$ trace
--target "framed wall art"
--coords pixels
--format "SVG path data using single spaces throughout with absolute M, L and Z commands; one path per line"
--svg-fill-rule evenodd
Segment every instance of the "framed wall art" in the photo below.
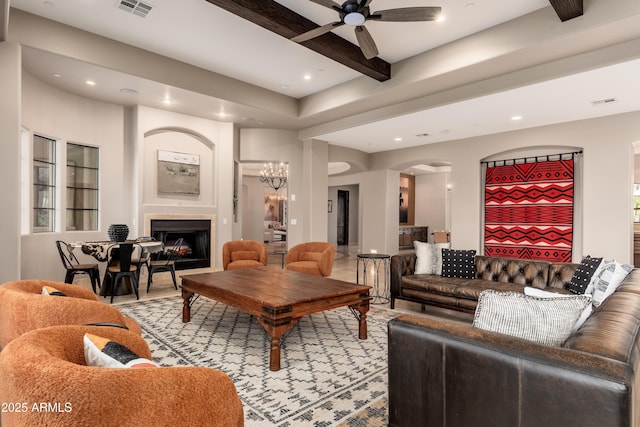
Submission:
M 157 180 L 158 193 L 183 194 L 198 195 L 200 192 L 200 160 L 199 155 L 158 150 Z

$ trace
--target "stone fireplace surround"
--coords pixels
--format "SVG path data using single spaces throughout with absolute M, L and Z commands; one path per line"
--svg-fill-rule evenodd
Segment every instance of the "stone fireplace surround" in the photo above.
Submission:
M 150 213 L 144 215 L 144 235 L 151 236 L 151 220 L 202 220 L 210 222 L 209 245 L 210 256 L 209 257 L 210 263 L 209 267 L 213 267 L 215 264 L 215 222 L 216 218 L 215 215 L 197 214 L 166 214 Z M 189 268 L 200 268 L 198 267 L 186 267 Z

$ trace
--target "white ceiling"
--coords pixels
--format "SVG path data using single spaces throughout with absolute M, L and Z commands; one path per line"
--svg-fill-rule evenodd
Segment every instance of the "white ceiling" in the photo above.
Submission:
M 223 121 L 234 121 L 242 127 L 256 127 L 298 129 L 307 136 L 372 153 L 387 150 L 636 110 L 640 110 L 640 88 L 636 76 L 640 75 L 640 60 L 634 58 L 605 67 L 549 80 L 518 85 L 512 89 L 439 105 L 412 108 L 411 111 L 358 120 L 351 124 L 325 126 L 321 119 L 293 118 L 252 105 L 195 93 L 124 73 L 26 47 L 23 51 L 25 69 L 39 79 L 68 91 L 106 101 L 128 105 L 140 104 Z M 385 83 L 364 81 L 359 73 L 216 7 L 204 0 L 149 0 L 153 8 L 145 19 L 118 9 L 119 0 L 11 0 L 12 7 L 234 78 L 303 101 L 337 86 L 345 88 L 372 85 L 383 88 Z M 373 0 L 371 10 L 413 6 L 442 6 L 445 20 L 441 22 L 405 23 L 367 22 L 367 26 L 378 46 L 381 58 L 394 64 L 497 25 L 545 8 L 550 9 L 548 0 L 435 0 Z M 337 20 L 335 12 L 306 0 L 278 0 L 281 4 L 321 25 Z M 355 43 L 351 28 L 339 28 L 335 33 Z M 597 3 L 606 8 L 605 0 L 585 0 L 585 16 Z M 614 97 L 615 102 L 594 106 L 591 102 Z M 124 88 L 137 90 L 136 96 L 120 92 Z M 87 79 L 96 80 L 96 86 L 88 87 L 83 83 Z M 174 102 L 169 106 L 161 102 L 169 96 Z M 522 120 L 511 121 L 513 115 L 522 115 Z

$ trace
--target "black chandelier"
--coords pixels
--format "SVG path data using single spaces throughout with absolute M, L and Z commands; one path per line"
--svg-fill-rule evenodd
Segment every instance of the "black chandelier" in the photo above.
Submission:
M 259 178 L 260 182 L 264 183 L 268 185 L 276 191 L 277 191 L 285 185 L 286 185 L 288 176 L 288 167 L 283 163 L 278 164 L 274 165 L 271 161 L 269 164 L 264 164 Z

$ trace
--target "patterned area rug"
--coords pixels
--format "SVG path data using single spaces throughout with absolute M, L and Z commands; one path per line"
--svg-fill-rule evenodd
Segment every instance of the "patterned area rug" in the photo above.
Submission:
M 177 296 L 120 305 L 122 312 L 139 322 L 156 361 L 164 366 L 190 365 L 211 367 L 227 373 L 233 379 L 244 406 L 246 426 L 387 426 L 387 322 L 399 313 L 384 308 L 372 307 L 367 316 L 368 340 L 358 340 L 358 321 L 347 307 L 304 317 L 283 337 L 280 372 L 269 372 L 268 356 L 270 344 L 267 334 L 255 318 L 232 307 L 204 298 L 197 299 L 191 309 L 191 323 L 181 323 L 182 299 Z

